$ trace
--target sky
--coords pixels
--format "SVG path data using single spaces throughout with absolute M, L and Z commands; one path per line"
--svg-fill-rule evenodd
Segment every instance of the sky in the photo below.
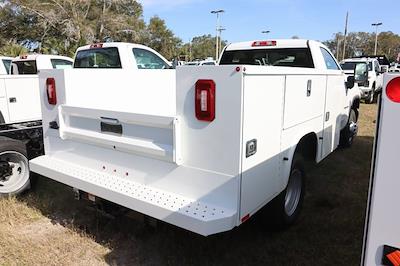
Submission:
M 234 42 L 267 38 L 271 39 L 290 38 L 295 35 L 301 38 L 323 41 L 331 39 L 334 33 L 344 31 L 346 12 L 349 11 L 349 22 L 348 31 L 363 31 L 374 32 L 375 30 L 370 23 L 380 22 L 384 24 L 379 27 L 379 31 L 391 31 L 400 35 L 400 0 L 292 0 L 186 0 L 138 0 L 142 3 L 144 10 L 144 17 L 147 22 L 152 16 L 156 15 L 165 20 L 168 27 L 180 38 L 185 42 L 196 36 L 207 34 L 215 35 L 216 21 L 216 16 L 210 13 L 211 10 L 221 9 L 225 10 L 220 19 L 220 25 L 227 29 L 222 32 L 222 39 Z M 260 32 L 270 30 L 268 37 Z

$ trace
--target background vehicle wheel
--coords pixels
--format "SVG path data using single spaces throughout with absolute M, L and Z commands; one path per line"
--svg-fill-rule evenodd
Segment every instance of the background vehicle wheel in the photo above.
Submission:
M 294 157 L 288 182 L 286 189 L 277 196 L 271 203 L 271 205 L 274 217 L 273 225 L 278 229 L 282 229 L 286 228 L 294 223 L 298 217 L 300 213 L 304 198 L 305 190 L 305 179 L 304 160 L 300 154 L 296 154 Z
M 371 91 L 368 96 L 365 100 L 365 101 L 367 104 L 371 104 L 374 103 L 375 89 L 375 84 L 374 84 Z
M 25 143 L 4 137 L 0 137 L 0 197 L 15 195 L 19 194 L 26 190 L 30 188 L 30 176 L 29 165 Z
M 358 130 L 358 126 L 357 122 L 358 118 L 358 111 L 355 109 L 351 109 L 348 122 L 346 126 L 341 132 L 340 137 L 340 141 L 339 143 L 340 147 L 345 147 L 343 148 L 350 147 L 353 143 L 355 137 L 356 137 Z

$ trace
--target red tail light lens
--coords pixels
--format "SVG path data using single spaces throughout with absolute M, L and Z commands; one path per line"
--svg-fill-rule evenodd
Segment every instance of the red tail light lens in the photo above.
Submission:
M 57 104 L 56 87 L 55 79 L 53 78 L 47 78 L 46 83 L 47 91 L 48 103 L 52 105 L 56 105 Z
M 197 80 L 195 87 L 195 106 L 196 118 L 201 121 L 205 121 L 212 122 L 215 118 L 215 84 L 213 80 Z
M 393 79 L 387 84 L 386 91 L 386 93 L 389 99 L 393 101 L 393 102 L 400 103 L 400 77 L 397 77 Z

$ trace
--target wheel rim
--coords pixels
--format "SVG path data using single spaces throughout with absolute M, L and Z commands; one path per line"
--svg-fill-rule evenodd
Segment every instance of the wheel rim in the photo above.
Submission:
M 292 216 L 296 211 L 299 203 L 300 201 L 302 190 L 302 173 L 300 170 L 296 169 L 292 171 L 286 191 L 285 198 L 285 211 L 288 216 Z
M 28 160 L 23 154 L 13 151 L 8 151 L 0 153 L 0 160 L 8 162 L 12 168 L 12 174 L 4 179 L 6 180 L 0 180 L 0 194 L 8 194 L 16 192 L 22 188 L 25 185 L 29 178 L 29 167 Z

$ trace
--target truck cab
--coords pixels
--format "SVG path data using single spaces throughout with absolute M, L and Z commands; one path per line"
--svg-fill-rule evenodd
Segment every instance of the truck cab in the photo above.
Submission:
M 172 66 L 168 60 L 167 60 L 160 54 L 154 50 L 144 45 L 118 42 L 111 42 L 109 43 L 98 43 L 81 47 L 77 50 L 73 67 L 75 68 L 90 69 L 100 69 L 104 68 L 113 69 L 128 69 L 132 70 L 143 69 L 170 69 Z
M 30 55 L 22 55 L 13 59 L 11 63 L 11 69 L 10 71 L 12 75 L 33 75 L 38 74 L 39 71 L 45 69 L 62 69 L 71 68 L 73 63 L 73 59 L 64 56 L 54 55 L 32 54 Z
M 362 84 L 357 84 L 361 91 L 361 96 L 364 101 L 369 104 L 374 102 L 374 98 L 376 93 L 382 89 L 383 81 L 383 77 L 380 64 L 377 58 L 365 57 L 359 58 L 352 58 L 343 60 L 340 64 L 343 70 L 346 75 L 354 75 L 354 68 L 356 64 L 361 63 L 368 63 L 368 81 Z
M 4 75 L 9 74 L 10 70 L 10 68 L 11 62 L 13 58 L 11 57 L 0 56 L 0 75 Z

